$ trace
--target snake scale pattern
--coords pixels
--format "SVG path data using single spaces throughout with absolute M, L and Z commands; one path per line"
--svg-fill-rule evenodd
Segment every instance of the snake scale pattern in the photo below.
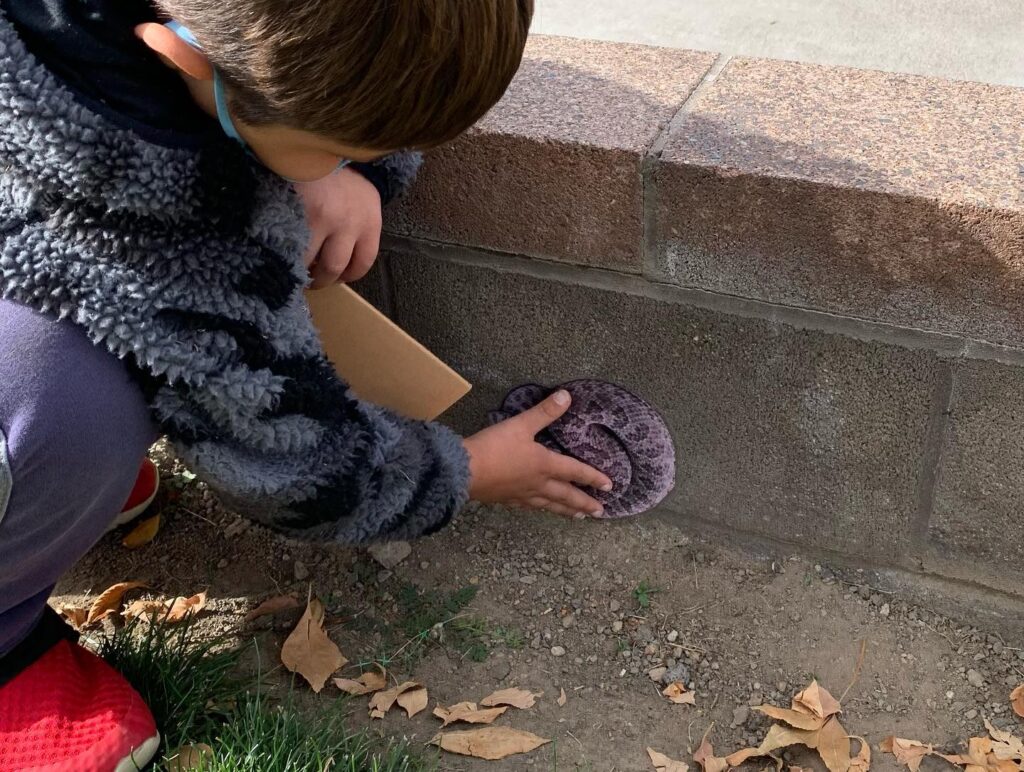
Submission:
M 675 480 L 675 449 L 672 437 L 663 419 L 650 404 L 623 388 L 603 381 L 586 379 L 573 381 L 554 388 L 528 384 L 513 389 L 504 399 L 501 409 L 490 414 L 492 424 L 517 415 L 533 407 L 559 388 L 567 390 L 572 397 L 572 404 L 565 415 L 536 437 L 546 447 L 575 458 L 605 473 L 614 483 L 613 491 L 606 493 L 590 489 L 586 491 L 602 503 L 606 519 L 629 517 L 645 512 L 659 504 L 673 489 Z

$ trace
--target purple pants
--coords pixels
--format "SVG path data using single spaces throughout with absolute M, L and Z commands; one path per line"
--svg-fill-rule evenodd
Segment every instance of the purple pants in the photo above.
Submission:
M 59 322 L 14 303 L 0 300 L 0 658 L 30 633 L 40 617 L 57 579 L 95 544 L 121 509 L 135 482 L 144 455 L 157 434 L 141 392 L 120 360 L 90 343 L 82 330 L 68 322 Z

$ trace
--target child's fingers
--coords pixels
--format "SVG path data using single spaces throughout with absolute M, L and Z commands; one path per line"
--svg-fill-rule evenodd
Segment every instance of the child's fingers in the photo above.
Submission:
M 341 274 L 339 280 L 346 283 L 354 282 L 364 277 L 371 269 L 378 256 L 380 243 L 380 236 L 379 231 L 365 235 L 355 244 L 349 264 Z
M 336 283 L 342 273 L 347 267 L 352 258 L 355 242 L 349 238 L 332 237 L 325 241 L 310 272 L 313 279 L 311 289 L 319 289 Z
M 531 436 L 535 436 L 561 417 L 571 404 L 571 397 L 567 391 L 560 390 L 529 410 L 525 411 L 515 418 L 510 420 L 516 421 L 527 428 Z
M 601 504 L 578 488 L 568 483 L 556 480 L 551 480 L 544 487 L 542 494 L 554 504 L 568 508 L 573 514 L 582 513 L 594 516 L 599 516 L 603 514 L 603 508 Z
M 613 486 L 611 479 L 598 470 L 578 460 L 549 450 L 550 454 L 549 461 L 553 476 L 563 481 L 604 491 L 611 491 Z

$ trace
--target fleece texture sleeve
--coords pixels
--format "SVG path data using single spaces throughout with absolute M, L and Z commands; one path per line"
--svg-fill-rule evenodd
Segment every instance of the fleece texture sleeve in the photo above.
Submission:
M 308 276 L 302 260 L 309 236 L 302 207 L 291 185 L 269 172 L 235 143 L 220 135 L 188 138 L 176 144 L 159 143 L 96 112 L 84 104 L 28 52 L 11 24 L 0 16 L 0 296 L 81 326 L 91 341 L 129 363 L 156 421 L 188 464 L 240 513 L 296 535 L 355 543 L 421 535 L 443 526 L 468 497 L 468 460 L 460 439 L 440 424 L 413 422 L 356 399 L 326 360 L 304 298 Z M 412 178 L 416 157 L 399 154 L 378 163 L 396 187 Z
M 422 154 L 415 152 L 401 152 L 390 155 L 371 163 L 354 163 L 349 166 L 361 174 L 377 188 L 383 204 L 387 204 L 404 193 L 411 186 L 422 162 Z

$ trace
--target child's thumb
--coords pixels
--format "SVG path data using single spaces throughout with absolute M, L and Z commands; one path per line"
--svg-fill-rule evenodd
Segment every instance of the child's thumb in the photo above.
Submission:
M 568 391 L 559 390 L 529 410 L 521 414 L 520 418 L 528 427 L 532 434 L 536 435 L 563 416 L 571 404 L 571 397 Z

